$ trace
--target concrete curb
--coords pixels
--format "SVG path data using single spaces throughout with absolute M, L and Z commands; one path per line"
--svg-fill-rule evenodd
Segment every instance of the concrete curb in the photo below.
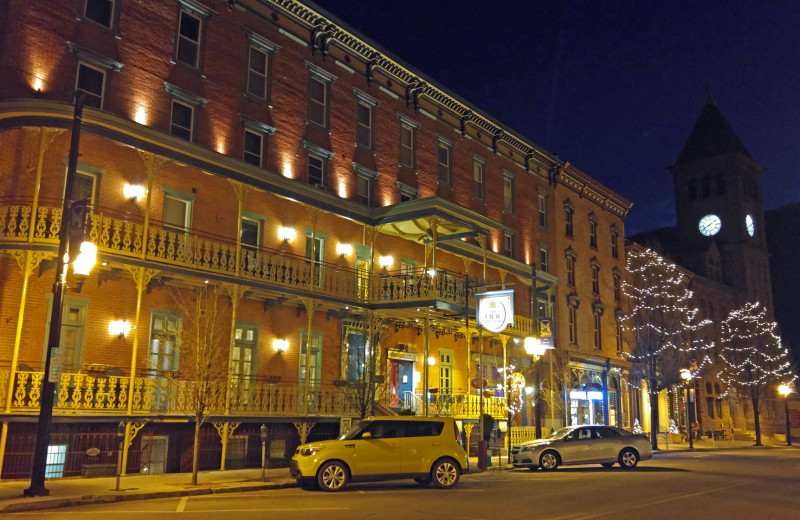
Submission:
M 6 506 L 1 512 L 6 513 L 32 511 L 97 504 L 179 497 L 254 491 L 297 487 L 296 482 L 292 481 L 230 487 L 202 488 L 156 492 L 147 492 L 127 494 L 116 494 L 90 495 L 77 498 L 65 498 L 42 500 L 31 502 L 17 502 Z

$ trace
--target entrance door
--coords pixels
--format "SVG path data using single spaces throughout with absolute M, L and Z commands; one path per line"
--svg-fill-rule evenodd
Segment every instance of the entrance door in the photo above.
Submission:
M 320 384 L 321 364 L 322 333 L 318 332 L 312 331 L 310 345 L 311 349 L 308 361 L 308 374 L 309 378 L 308 395 L 305 394 L 306 388 L 306 360 L 308 343 L 306 330 L 301 330 L 300 339 L 300 350 L 298 374 L 298 407 L 302 410 L 303 399 L 307 399 L 309 412 L 317 411 L 318 398 L 317 398 Z
M 401 400 L 405 402 L 407 406 L 413 407 L 414 403 L 413 390 L 413 362 L 409 361 L 397 361 L 398 372 L 398 395 Z
M 234 337 L 234 343 L 231 355 L 231 371 L 232 399 L 234 404 L 245 405 L 250 402 L 250 392 L 252 384 L 252 376 L 255 363 L 258 340 L 258 325 L 237 322 Z
M 181 319 L 171 314 L 164 312 L 153 312 L 151 320 L 150 343 L 149 343 L 147 364 L 148 366 L 147 377 L 155 380 L 154 403 L 144 403 L 158 409 L 165 409 L 169 403 L 170 390 L 169 385 L 169 373 L 178 370 L 179 336 L 181 325 Z
M 147 436 L 142 439 L 142 452 L 140 468 L 140 473 L 145 474 L 162 474 L 166 472 L 166 467 L 168 448 L 168 437 L 164 436 Z

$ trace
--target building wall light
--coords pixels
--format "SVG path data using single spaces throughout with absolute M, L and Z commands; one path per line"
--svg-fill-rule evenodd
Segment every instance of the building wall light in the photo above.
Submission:
M 434 356 L 430 356 L 429 358 L 428 356 L 427 362 L 429 366 L 434 366 L 436 363 L 436 359 Z
M 123 195 L 127 198 L 132 202 L 136 202 L 140 201 L 144 199 L 146 194 L 146 190 L 144 186 L 139 185 L 135 185 L 125 184 L 123 187 Z
M 273 348 L 280 354 L 288 350 L 289 346 L 289 344 L 287 340 L 283 339 L 274 339 L 273 342 Z
M 131 324 L 126 320 L 116 320 L 109 322 L 109 331 L 112 335 L 116 336 L 120 339 L 124 338 L 131 330 Z
M 81 244 L 79 254 L 72 264 L 73 268 L 73 272 L 77 275 L 88 276 L 92 267 L 96 264 L 96 259 L 97 247 L 92 242 L 86 241 Z
M 349 256 L 352 252 L 353 249 L 351 244 L 338 243 L 336 248 L 337 254 L 338 254 L 343 257 Z
M 384 255 L 386 256 L 380 256 L 379 259 L 379 265 L 383 268 L 387 269 L 391 267 L 394 261 L 393 257 L 389 255 Z
M 278 228 L 278 235 L 279 239 L 285 242 L 289 242 L 293 240 L 296 236 L 296 232 L 294 228 L 282 226 Z

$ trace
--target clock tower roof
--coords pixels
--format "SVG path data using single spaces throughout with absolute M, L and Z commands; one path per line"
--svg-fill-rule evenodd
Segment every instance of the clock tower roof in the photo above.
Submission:
M 705 104 L 675 164 L 679 165 L 691 162 L 698 159 L 709 158 L 723 154 L 739 152 L 752 159 L 741 141 L 723 115 L 709 93 L 706 98 Z

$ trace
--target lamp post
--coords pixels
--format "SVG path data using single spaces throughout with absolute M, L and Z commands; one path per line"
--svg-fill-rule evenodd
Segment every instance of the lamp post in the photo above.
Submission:
M 681 377 L 686 383 L 686 405 L 687 427 L 687 434 L 689 441 L 689 449 L 693 451 L 693 438 L 694 436 L 692 412 L 693 398 L 692 391 L 690 387 L 693 375 L 690 369 L 681 369 L 680 373 Z
M 260 435 L 262 455 L 262 481 L 266 480 L 265 476 L 266 462 L 266 450 L 267 432 L 267 428 L 264 423 L 260 428 Z
M 527 337 L 524 341 L 524 347 L 527 354 L 533 357 L 535 388 L 534 402 L 535 410 L 535 436 L 538 440 L 542 437 L 541 432 L 541 401 L 540 397 L 541 393 L 541 383 L 539 375 L 539 360 L 547 351 L 554 348 L 552 346 L 543 344 L 539 338 L 533 337 Z
M 23 491 L 24 496 L 46 496 L 50 494 L 45 485 L 45 477 L 56 380 L 60 373 L 60 367 L 51 370 L 52 357 L 58 354 L 60 344 L 63 296 L 66 289 L 67 264 L 75 258 L 67 258 L 68 252 L 72 254 L 76 244 L 70 244 L 72 231 L 79 223 L 81 235 L 83 221 L 78 222 L 78 215 L 85 217 L 85 202 L 82 211 L 74 211 L 80 207 L 73 199 L 73 192 L 76 181 L 83 105 L 83 94 L 79 90 L 75 96 L 75 103 L 70 145 L 59 236 L 59 246 L 56 261 L 56 278 L 54 283 L 48 342 L 45 358 L 44 375 L 41 386 L 40 410 L 37 426 L 33 456 L 30 487 Z M 84 274 L 88 274 L 87 268 L 84 264 Z
M 784 397 L 785 411 L 786 437 L 787 442 L 787 446 L 792 446 L 791 433 L 791 427 L 789 414 L 788 399 L 789 394 L 793 393 L 794 391 L 791 386 L 785 384 L 781 384 L 778 388 L 779 393 Z
M 120 421 L 117 432 L 118 444 L 117 464 L 116 473 L 116 484 L 115 491 L 120 491 L 120 481 L 122 469 L 122 456 L 123 452 L 126 426 L 124 421 Z

